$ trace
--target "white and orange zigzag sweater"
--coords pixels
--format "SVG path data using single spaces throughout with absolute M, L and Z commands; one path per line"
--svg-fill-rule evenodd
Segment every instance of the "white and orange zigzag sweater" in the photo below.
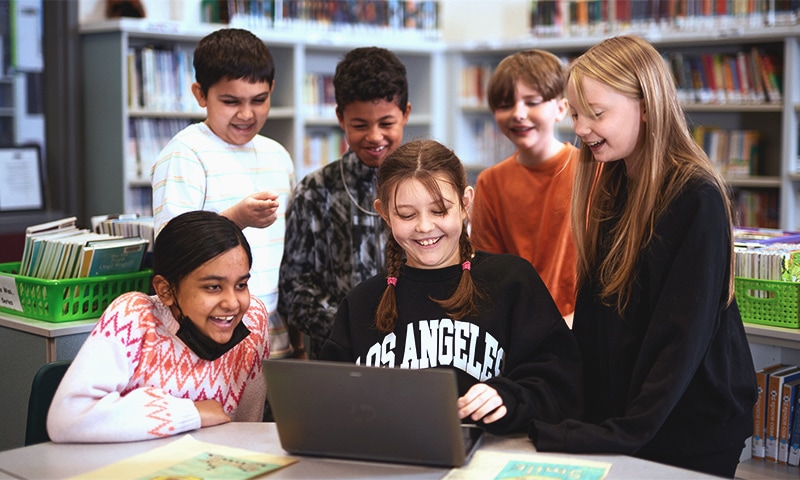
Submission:
M 263 303 L 254 296 L 243 321 L 251 333 L 240 343 L 215 361 L 199 359 L 175 334 L 179 326 L 169 309 L 155 296 L 132 292 L 121 295 L 110 304 L 81 348 L 62 381 L 52 403 L 47 420 L 48 434 L 54 442 L 111 442 L 134 441 L 168 436 L 200 428 L 200 416 L 193 402 L 197 400 L 212 399 L 219 401 L 233 421 L 262 421 L 266 389 L 261 371 L 261 360 L 268 357 L 268 315 Z

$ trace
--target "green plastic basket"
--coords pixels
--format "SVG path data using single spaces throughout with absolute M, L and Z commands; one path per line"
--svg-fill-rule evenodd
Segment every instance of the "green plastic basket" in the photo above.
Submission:
M 744 322 L 790 328 L 800 328 L 798 304 L 800 297 L 800 283 L 775 281 L 735 277 L 735 296 Z
M 0 311 L 35 319 L 55 323 L 94 318 L 99 318 L 111 301 L 121 294 L 131 291 L 149 292 L 152 273 L 149 269 L 125 274 L 68 279 L 48 280 L 18 275 L 20 262 L 0 263 L 0 275 L 14 278 L 22 311 L 0 305 Z

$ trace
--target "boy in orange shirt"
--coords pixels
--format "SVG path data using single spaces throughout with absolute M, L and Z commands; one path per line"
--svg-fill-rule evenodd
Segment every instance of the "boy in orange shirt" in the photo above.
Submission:
M 558 140 L 555 134 L 556 124 L 564 119 L 568 111 L 567 101 L 563 96 L 564 84 L 563 65 L 557 56 L 541 50 L 527 50 L 507 56 L 495 70 L 488 86 L 488 101 L 499 129 L 516 147 L 516 151 L 503 161 L 481 172 L 477 180 L 472 216 L 471 239 L 476 249 L 497 253 L 511 253 L 527 259 L 534 266 L 548 288 L 561 313 L 570 325 L 575 303 L 576 273 L 576 251 L 572 237 L 570 207 L 572 187 L 578 150 L 572 145 Z

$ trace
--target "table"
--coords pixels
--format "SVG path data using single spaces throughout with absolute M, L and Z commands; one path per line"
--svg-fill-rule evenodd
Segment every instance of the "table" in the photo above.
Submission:
M 64 478 L 88 472 L 174 441 L 177 437 L 137 442 L 110 444 L 55 444 L 51 442 L 0 452 L 0 479 L 49 479 Z M 383 478 L 424 480 L 441 478 L 448 473 L 449 469 L 408 465 L 367 462 L 311 457 L 299 457 L 299 462 L 266 475 L 264 479 L 304 479 L 315 478 L 338 479 L 370 479 Z M 229 423 L 223 425 L 196 430 L 188 433 L 199 441 L 220 444 L 278 455 L 287 455 L 280 446 L 275 423 Z M 647 478 L 651 480 L 698 479 L 715 479 L 715 477 L 622 455 L 572 455 L 547 453 L 548 457 L 554 455 L 612 463 L 607 480 Z M 536 452 L 525 435 L 498 436 L 485 434 L 480 450 L 527 454 Z

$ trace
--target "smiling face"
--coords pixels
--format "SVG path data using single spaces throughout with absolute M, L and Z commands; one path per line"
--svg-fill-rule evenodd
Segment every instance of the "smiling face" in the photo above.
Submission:
M 514 98 L 512 103 L 501 103 L 496 106 L 494 112 L 495 121 L 500 131 L 518 148 L 520 160 L 527 164 L 536 164 L 544 161 L 553 156 L 561 148 L 561 144 L 555 137 L 555 124 L 565 117 L 567 110 L 567 101 L 562 98 L 544 99 L 541 93 L 522 82 L 516 81 Z
M 242 145 L 248 143 L 260 132 L 267 120 L 271 105 L 271 96 L 274 83 L 260 82 L 252 83 L 244 79 L 232 79 L 223 78 L 209 88 L 207 95 L 203 95 L 200 85 L 196 82 L 192 86 L 192 90 L 199 105 L 206 108 L 207 116 L 206 123 L 213 132 L 227 143 L 235 145 Z
M 444 209 L 441 202 L 417 179 L 409 179 L 399 182 L 391 198 L 390 204 L 383 207 L 380 200 L 376 200 L 375 207 L 390 227 L 393 237 L 405 252 L 408 266 L 423 269 L 440 268 L 460 264 L 459 243 L 468 207 L 471 203 L 474 193 L 472 187 L 467 187 L 462 197 L 444 175 L 436 174 L 435 178 L 441 192 Z
M 338 117 L 339 123 L 345 134 L 346 140 L 349 147 L 366 166 L 375 167 L 380 166 L 384 159 L 402 143 L 404 128 L 408 120 L 411 108 L 410 103 L 405 113 L 395 103 L 381 99 L 368 101 L 355 101 L 346 105 Z
M 645 119 L 641 100 L 624 95 L 607 85 L 589 77 L 583 77 L 581 81 L 582 99 L 578 94 L 574 82 L 568 82 L 567 96 L 575 133 L 591 151 L 595 159 L 600 162 L 608 162 L 624 159 L 629 175 L 636 167 L 636 149 Z
M 180 310 L 194 324 L 201 333 L 219 344 L 227 343 L 231 338 L 235 328 L 241 321 L 245 312 L 249 308 L 250 298 L 248 283 L 250 277 L 248 256 L 243 246 L 237 246 L 213 258 L 191 272 L 181 280 L 176 290 L 171 289 L 166 279 L 157 275 L 154 279 L 154 286 L 163 303 L 169 306 L 175 318 L 180 318 Z

